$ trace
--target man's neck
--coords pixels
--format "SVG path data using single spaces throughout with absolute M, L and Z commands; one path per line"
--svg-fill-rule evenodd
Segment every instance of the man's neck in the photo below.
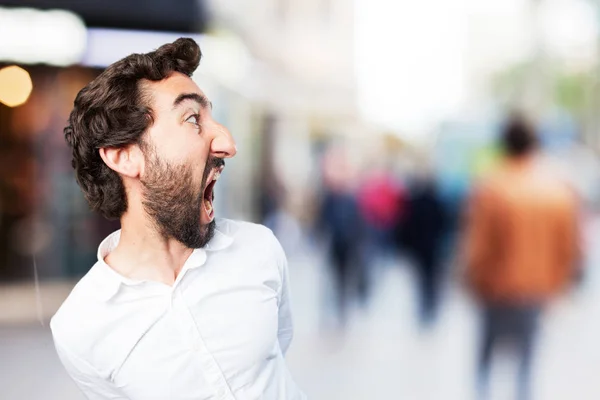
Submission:
M 156 281 L 172 286 L 186 261 L 193 251 L 174 239 L 162 237 L 153 226 L 146 215 L 142 213 L 135 213 L 132 209 L 121 218 L 121 233 L 119 242 L 116 248 L 105 258 L 105 262 L 118 273 L 130 279 Z

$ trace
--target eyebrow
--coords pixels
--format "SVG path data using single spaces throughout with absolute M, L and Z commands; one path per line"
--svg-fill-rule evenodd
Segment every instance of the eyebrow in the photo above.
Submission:
M 212 102 L 210 102 L 206 96 L 195 93 L 183 93 L 178 95 L 176 99 L 174 100 L 173 105 L 174 109 L 181 105 L 185 101 L 190 100 L 194 101 L 199 104 L 203 108 L 213 108 Z

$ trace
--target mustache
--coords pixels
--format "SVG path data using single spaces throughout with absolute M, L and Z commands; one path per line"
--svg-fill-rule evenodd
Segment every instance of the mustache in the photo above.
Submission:
M 225 162 L 223 158 L 211 157 L 208 162 L 207 164 L 208 170 L 212 170 L 213 168 L 217 168 L 225 166 Z
M 213 169 L 223 167 L 225 166 L 225 162 L 223 158 L 219 158 L 214 156 L 209 158 L 206 165 L 203 175 L 203 185 L 205 185 L 209 174 Z

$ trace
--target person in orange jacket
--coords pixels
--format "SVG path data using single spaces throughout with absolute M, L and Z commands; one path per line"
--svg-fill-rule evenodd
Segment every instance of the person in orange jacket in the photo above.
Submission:
M 534 345 L 540 316 L 547 304 L 567 288 L 577 274 L 580 257 L 579 243 L 578 204 L 575 194 L 566 183 L 542 165 L 536 151 L 537 141 L 534 130 L 525 118 L 517 115 L 510 118 L 503 131 L 501 139 L 506 156 L 496 170 L 475 185 L 469 204 L 464 247 L 468 283 L 483 308 L 483 324 L 482 345 L 479 358 L 479 388 L 481 396 L 485 398 L 493 349 L 499 340 L 510 338 L 517 344 L 519 352 L 519 400 L 530 399 L 529 379 Z

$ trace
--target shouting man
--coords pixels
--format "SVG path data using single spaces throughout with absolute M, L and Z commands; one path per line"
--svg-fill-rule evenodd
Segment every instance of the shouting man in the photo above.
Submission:
M 97 262 L 77 285 L 52 320 L 51 327 L 57 352 L 67 371 L 89 399 L 173 400 L 240 399 L 296 400 L 305 398 L 292 379 L 283 359 L 292 339 L 292 331 L 286 258 L 278 241 L 268 229 L 258 225 L 228 220 L 215 220 L 213 207 L 214 187 L 224 167 L 224 159 L 236 155 L 236 147 L 230 132 L 211 117 L 212 104 L 190 77 L 200 63 L 201 51 L 192 39 L 179 39 L 147 54 L 133 54 L 111 65 L 77 95 L 64 136 L 71 149 L 77 180 L 92 209 L 106 217 L 120 220 L 121 230 L 113 233 L 100 244 Z

